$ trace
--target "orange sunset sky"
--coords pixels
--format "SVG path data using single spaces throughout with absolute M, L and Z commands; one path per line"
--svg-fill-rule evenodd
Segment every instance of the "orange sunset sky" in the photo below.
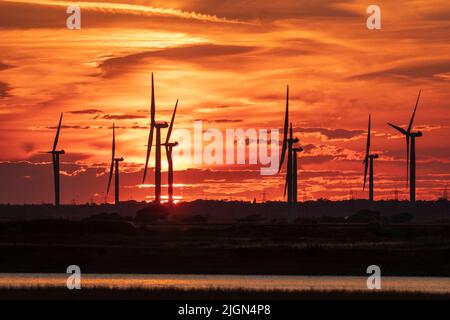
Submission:
M 425 135 L 417 141 L 417 193 L 419 199 L 435 199 L 442 195 L 450 176 L 450 2 L 446 0 L 399 0 L 395 1 L 331 0 L 316 1 L 304 0 L 135 0 L 81 2 L 81 30 L 66 29 L 67 6 L 77 2 L 41 0 L 0 0 L 0 189 L 0 203 L 39 203 L 53 201 L 51 155 L 38 152 L 51 150 L 60 111 L 65 113 L 59 145 L 67 154 L 61 157 L 61 195 L 63 203 L 102 202 L 106 191 L 113 120 L 117 128 L 117 154 L 126 158 L 122 164 L 121 199 L 152 200 L 153 193 L 152 156 L 148 185 L 140 186 L 148 134 L 151 72 L 155 73 L 157 120 L 169 121 L 176 98 L 180 99 L 175 127 L 192 130 L 194 120 L 203 120 L 203 128 L 282 128 L 286 85 L 291 85 L 291 121 L 305 151 L 299 158 L 299 199 L 347 199 L 352 189 L 360 198 L 368 196 L 362 189 L 364 156 L 368 114 L 372 113 L 372 151 L 380 155 L 375 164 L 375 199 L 392 199 L 397 188 L 401 199 L 407 197 L 405 185 L 405 139 L 387 125 L 388 121 L 403 126 L 409 121 L 418 92 L 422 88 L 422 95 L 414 127 Z M 280 200 L 283 196 L 284 175 L 260 177 L 259 165 L 193 165 L 175 162 L 175 195 L 188 201 L 196 198 L 261 200 L 263 190 L 268 200 Z M 371 4 L 380 5 L 382 12 L 382 30 L 368 30 L 366 7 Z

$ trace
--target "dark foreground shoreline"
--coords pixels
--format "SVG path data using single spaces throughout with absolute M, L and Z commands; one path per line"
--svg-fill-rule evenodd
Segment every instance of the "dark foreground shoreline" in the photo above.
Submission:
M 279 247 L 271 248 L 169 248 L 127 247 L 121 248 L 101 247 L 39 246 L 17 245 L 0 248 L 0 273 L 65 273 L 69 265 L 79 265 L 83 273 L 96 274 L 207 274 L 252 275 L 290 275 L 319 276 L 323 275 L 336 276 L 365 276 L 367 267 L 371 265 L 379 265 L 384 276 L 450 277 L 449 249 L 436 248 L 431 250 L 420 250 L 408 248 L 325 248 L 320 246 L 300 248 Z
M 365 276 L 367 267 L 371 265 L 379 265 L 384 276 L 397 276 L 450 277 L 450 224 L 363 224 L 265 225 L 251 224 L 217 225 L 200 224 L 196 225 L 134 225 L 127 222 L 87 221 L 82 223 L 63 220 L 45 221 L 23 221 L 0 225 L 0 273 L 65 273 L 68 265 L 79 265 L 82 273 L 171 274 L 304 275 L 340 275 Z
M 337 290 L 323 291 L 315 291 L 311 290 L 303 291 L 255 291 L 243 289 L 231 290 L 209 289 L 211 290 L 195 289 L 186 290 L 178 289 L 116 289 L 94 288 L 83 288 L 79 290 L 69 290 L 65 288 L 54 287 L 52 288 L 37 288 L 22 288 L 18 289 L 6 288 L 0 288 L 0 300 L 96 300 L 100 299 L 109 300 L 181 300 L 185 301 L 194 300 L 450 300 L 450 294 L 411 292 L 387 291 L 341 291 Z

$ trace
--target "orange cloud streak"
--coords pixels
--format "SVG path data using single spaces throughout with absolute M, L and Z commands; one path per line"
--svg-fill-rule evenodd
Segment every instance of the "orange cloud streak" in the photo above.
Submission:
M 160 16 L 165 17 L 169 16 L 202 21 L 220 23 L 244 24 L 246 23 L 236 20 L 231 20 L 224 18 L 220 18 L 212 15 L 208 15 L 195 12 L 187 12 L 175 9 L 157 8 L 149 6 L 129 4 L 119 3 L 98 2 L 72 1 L 62 1 L 40 0 L 4 0 L 4 2 L 29 4 L 51 6 L 59 6 L 66 7 L 75 5 L 81 8 L 90 10 L 105 11 L 117 12 L 129 14 L 151 16 Z

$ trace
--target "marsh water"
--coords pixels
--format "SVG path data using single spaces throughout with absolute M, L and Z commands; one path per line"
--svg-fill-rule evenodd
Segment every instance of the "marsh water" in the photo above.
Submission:
M 339 276 L 302 276 L 252 275 L 192 275 L 148 274 L 81 274 L 81 285 L 86 288 L 91 287 L 126 289 L 133 288 L 158 289 L 164 288 L 187 289 L 235 289 L 262 290 L 335 290 L 356 291 L 367 290 L 367 277 Z M 450 293 L 450 278 L 436 277 L 382 277 L 381 282 L 382 290 L 436 293 Z M 13 288 L 36 287 L 58 287 L 65 286 L 69 274 L 55 274 L 45 273 L 41 274 L 31 273 L 22 273 L 18 274 L 10 273 L 0 273 L 0 288 L 8 287 Z

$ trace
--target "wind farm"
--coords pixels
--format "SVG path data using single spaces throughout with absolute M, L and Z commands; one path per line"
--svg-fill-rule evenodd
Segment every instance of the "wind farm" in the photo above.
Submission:
M 169 205 L 174 205 L 174 169 L 173 148 L 180 144 L 176 141 L 172 141 L 171 136 L 173 131 L 179 100 L 177 99 L 172 112 L 170 123 L 156 121 L 156 105 L 154 76 L 151 72 L 150 127 L 146 152 L 145 163 L 143 170 L 142 185 L 146 180 L 152 147 L 155 149 L 154 162 L 154 203 L 159 204 L 163 203 L 162 198 L 162 147 L 164 147 L 167 164 L 167 201 Z M 299 185 L 298 180 L 299 174 L 298 157 L 305 150 L 299 144 L 299 138 L 294 135 L 294 128 L 292 120 L 289 116 L 289 85 L 286 89 L 284 116 L 278 171 L 278 175 L 285 166 L 285 173 L 283 197 L 288 205 L 287 220 L 291 224 L 298 216 L 299 210 L 298 191 Z M 414 121 L 420 98 L 421 92 L 420 90 L 410 120 L 406 130 L 389 122 L 389 126 L 395 129 L 406 137 L 406 164 L 407 172 L 406 179 L 410 194 L 409 202 L 413 207 L 416 202 L 416 138 L 424 136 L 421 131 L 413 131 Z M 375 200 L 374 195 L 375 176 L 374 171 L 374 160 L 379 158 L 379 154 L 371 152 L 372 142 L 371 134 L 372 128 L 372 117 L 369 113 L 364 162 L 363 191 L 365 191 L 368 179 L 368 199 L 370 206 L 367 208 L 372 208 Z M 106 195 L 110 193 L 112 178 L 114 174 L 114 206 L 119 206 L 120 202 L 119 165 L 125 158 L 116 156 L 116 126 L 113 122 L 112 131 L 112 147 Z M 60 207 L 60 155 L 65 154 L 65 150 L 57 150 L 58 142 L 62 125 L 63 114 L 61 113 L 54 140 L 52 151 L 45 152 L 52 154 L 52 163 L 54 178 L 54 204 L 56 208 Z M 162 143 L 162 129 L 167 129 L 165 140 Z

